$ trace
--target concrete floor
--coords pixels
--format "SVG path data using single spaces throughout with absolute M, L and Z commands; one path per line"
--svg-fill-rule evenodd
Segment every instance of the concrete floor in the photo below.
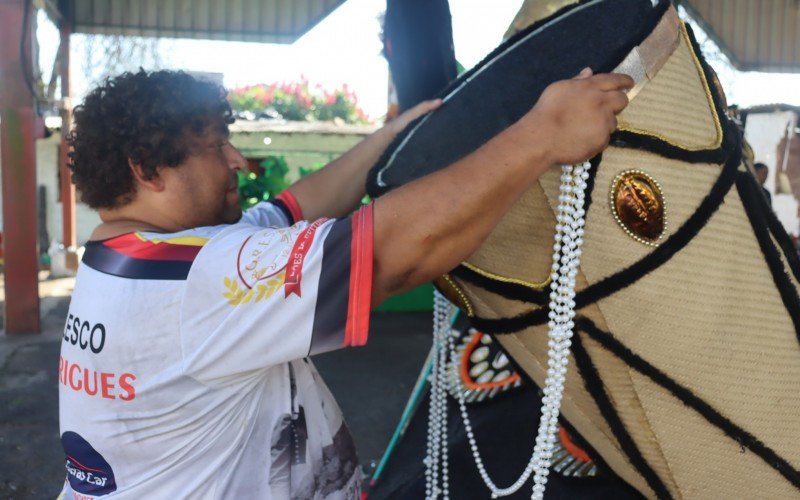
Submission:
M 63 459 L 58 430 L 58 398 L 57 369 L 62 329 L 73 281 L 68 279 L 42 281 L 40 288 L 43 328 L 43 334 L 12 336 L 0 334 L 0 472 L 0 499 L 21 499 L 56 498 L 64 478 Z M 370 341 L 367 346 L 324 354 L 313 359 L 341 406 L 354 437 L 362 465 L 367 474 L 371 473 L 390 438 L 430 347 L 431 313 L 375 313 L 372 320 Z

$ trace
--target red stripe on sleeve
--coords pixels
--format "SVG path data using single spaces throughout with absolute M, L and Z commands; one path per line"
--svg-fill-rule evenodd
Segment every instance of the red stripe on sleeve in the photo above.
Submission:
M 103 245 L 129 257 L 146 260 L 171 260 L 192 262 L 203 247 L 192 245 L 172 244 L 164 242 L 160 243 L 155 243 L 148 241 L 144 241 L 138 237 L 133 233 L 129 233 L 124 235 L 104 241 Z
M 360 209 L 352 218 L 351 267 L 350 271 L 349 298 L 347 320 L 345 331 L 345 346 L 361 346 L 366 344 L 369 332 L 369 320 L 371 305 L 371 294 L 373 270 L 373 205 L 371 204 Z
M 282 201 L 286 206 L 289 210 L 293 219 L 292 223 L 295 223 L 304 219 L 301 208 L 294 195 L 288 189 L 276 197 L 276 199 Z

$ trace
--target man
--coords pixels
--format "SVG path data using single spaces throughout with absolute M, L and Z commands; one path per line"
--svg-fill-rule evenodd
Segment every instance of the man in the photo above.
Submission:
M 604 149 L 616 124 L 615 116 L 628 104 L 624 91 L 634 83 L 624 75 L 592 75 L 588 68 L 574 79 L 550 85 L 531 112 L 475 152 L 443 170 L 394 191 L 350 216 L 363 197 L 366 173 L 395 135 L 410 121 L 441 104 L 435 101 L 418 105 L 321 170 L 299 181 L 271 203 L 261 204 L 242 214 L 237 206 L 236 171 L 245 168 L 245 160 L 227 140 L 231 113 L 221 89 L 178 72 L 124 74 L 93 91 L 75 112 L 75 128 L 71 137 L 73 179 L 86 203 L 98 210 L 103 222 L 92 235 L 80 267 L 64 333 L 59 370 L 62 442 L 67 456 L 64 498 L 88 498 L 112 493 L 124 498 L 357 498 L 360 481 L 354 447 L 339 410 L 307 357 L 312 354 L 367 342 L 369 310 L 389 296 L 411 289 L 453 268 L 477 248 L 506 211 L 549 165 L 583 161 Z
M 765 164 L 760 162 L 756 162 L 754 166 L 756 177 L 769 204 L 771 206 L 772 199 L 771 198 L 771 194 L 764 186 L 768 176 L 769 172 L 768 166 Z

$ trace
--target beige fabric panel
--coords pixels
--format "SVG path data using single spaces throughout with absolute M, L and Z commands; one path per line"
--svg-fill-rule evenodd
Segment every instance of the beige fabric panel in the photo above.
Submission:
M 644 408 L 651 417 L 652 428 L 664 451 L 668 460 L 673 466 L 674 475 L 686 499 L 718 500 L 749 499 L 787 500 L 800 498 L 800 492 L 778 473 L 752 452 L 743 449 L 719 429 L 709 425 L 703 417 L 666 392 L 648 378 L 632 370 L 632 378 L 644 404 Z M 703 474 L 697 474 L 698 463 L 702 466 Z
M 619 116 L 620 129 L 630 129 L 637 132 L 660 136 L 668 142 L 690 150 L 718 148 L 721 137 L 721 129 L 715 119 L 715 113 L 712 99 L 699 62 L 693 52 L 683 31 L 678 47 L 659 72 Z
M 622 270 L 654 251 L 653 247 L 638 242 L 625 233 L 613 217 L 610 196 L 613 179 L 621 172 L 632 169 L 642 170 L 659 182 L 663 192 L 667 225 L 663 241 L 680 228 L 697 209 L 723 170 L 718 164 L 692 164 L 662 157 L 646 151 L 617 148 L 608 148 L 604 154 L 603 159 L 596 174 L 591 207 L 587 214 L 583 250 L 581 258 L 581 269 L 592 283 Z M 547 186 L 548 193 L 552 189 L 558 192 L 558 186 Z
M 537 184 L 522 196 L 491 233 L 486 243 L 468 259 L 468 263 L 493 274 L 505 277 L 513 277 L 531 283 L 540 283 L 546 281 L 550 273 L 553 242 L 552 238 L 555 228 L 555 214 L 549 209 L 541 186 Z M 558 171 L 558 167 L 553 167 L 549 171 Z M 521 260 L 520 255 L 526 256 Z
M 612 469 L 626 481 L 640 491 L 650 491 L 646 483 L 626 459 L 610 429 L 596 406 L 592 397 L 586 390 L 576 369 L 574 359 L 570 356 L 570 369 L 568 370 L 562 406 L 562 413 L 584 438 L 601 454 Z M 527 374 L 533 378 L 539 386 L 543 386 L 546 373 L 548 336 L 546 325 L 541 325 L 513 335 L 497 335 L 496 339 Z M 531 306 L 519 301 L 513 301 L 476 287 L 472 287 L 455 278 L 451 279 L 469 302 L 470 306 L 479 317 L 494 318 L 501 317 L 500 311 L 507 316 L 511 316 L 529 311 Z M 600 325 L 604 325 L 598 306 L 590 306 L 594 318 Z
M 641 92 L 619 117 L 621 126 L 628 125 L 654 135 L 656 130 L 667 139 L 679 145 L 691 148 L 710 147 L 720 139 L 720 130 L 713 120 L 713 108 L 704 78 L 686 41 L 682 38 L 681 44 L 658 74 Z M 542 175 L 538 184 L 521 197 L 493 231 L 487 241 L 467 262 L 490 274 L 505 278 L 513 278 L 532 284 L 539 284 L 546 280 L 550 272 L 552 244 L 561 171 L 559 166 L 553 166 Z M 592 212 L 596 212 L 598 202 L 603 204 L 601 217 L 610 214 L 608 199 L 611 181 L 619 172 L 629 169 L 640 169 L 652 175 L 650 164 L 688 167 L 693 170 L 705 168 L 714 179 L 718 176 L 720 167 L 716 165 L 699 166 L 666 159 L 656 155 L 629 149 L 610 148 L 605 152 L 592 195 L 593 207 L 587 218 L 587 228 L 593 227 Z M 688 205 L 676 203 L 674 213 L 670 213 L 670 195 L 666 196 L 668 229 L 678 227 L 699 204 L 701 198 Z M 652 249 L 629 239 L 626 248 L 644 257 Z M 664 186 L 682 193 L 684 185 L 668 186 L 665 179 L 655 178 Z M 625 266 L 607 266 L 608 274 Z M 674 121 L 675 133 L 664 134 L 672 130 L 667 125 Z M 609 165 L 610 160 L 615 161 L 617 165 Z M 588 240 L 585 254 L 590 250 Z M 526 259 L 518 258 L 521 252 Z M 543 210 L 549 205 L 551 210 Z
M 800 468 L 800 426 L 800 344 L 734 186 L 704 229 L 672 259 L 632 285 L 580 311 L 632 350 L 788 460 L 796 468 Z M 616 410 L 646 460 L 677 498 L 798 498 L 797 489 L 750 451 L 742 453 L 738 444 L 695 412 L 584 335 L 584 344 L 597 367 Z M 694 214 L 722 172 L 717 164 L 693 164 L 667 159 L 650 152 L 612 147 L 606 150 L 595 178 L 591 207 L 587 215 L 578 291 L 626 268 L 653 252 L 654 248 L 633 240 L 617 223 L 611 212 L 610 191 L 614 177 L 625 170 L 642 170 L 661 184 L 666 211 L 665 241 Z M 722 137 L 705 78 L 684 34 L 677 50 L 619 118 L 621 128 L 655 136 L 688 150 L 716 148 Z M 550 273 L 560 168 L 555 165 L 518 201 L 468 263 L 494 278 L 541 285 Z M 574 359 L 570 359 L 562 412 L 623 479 L 651 498 L 654 494 L 626 458 L 575 369 Z M 539 385 L 544 382 L 547 359 L 547 326 L 543 325 L 497 339 L 516 361 Z M 511 317 L 539 307 L 505 298 L 454 279 L 476 314 L 483 318 Z
M 791 320 L 784 307 L 743 209 L 735 187 L 703 231 L 682 251 L 636 284 L 602 300 L 599 304 L 612 334 L 640 356 L 706 401 L 721 413 L 754 435 L 786 459 L 796 468 L 800 468 L 800 430 L 797 421 L 800 410 L 800 346 Z M 647 315 L 647 311 L 658 311 L 658 317 Z
M 582 334 L 583 344 L 592 361 L 600 374 L 607 394 L 624 425 L 643 457 L 656 473 L 673 496 L 680 499 L 681 495 L 673 479 L 670 467 L 653 432 L 648 416 L 645 412 L 628 370 L 628 365 L 617 357 L 608 355 L 608 351 L 587 336 Z M 569 368 L 576 371 L 574 365 Z

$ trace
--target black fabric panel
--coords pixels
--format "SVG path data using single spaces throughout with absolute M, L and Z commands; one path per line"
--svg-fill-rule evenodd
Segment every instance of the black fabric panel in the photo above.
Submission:
M 414 122 L 400 134 L 371 171 L 367 179 L 368 193 L 373 196 L 445 167 L 470 153 L 516 121 L 532 108 L 546 86 L 553 82 L 574 77 L 586 66 L 600 72 L 614 69 L 623 58 L 651 32 L 669 5 L 665 0 L 654 9 L 649 0 L 595 0 L 561 11 L 559 20 L 531 36 L 543 23 L 536 24 L 504 43 L 473 70 L 463 75 L 441 95 L 445 96 L 458 89 L 443 106 L 425 118 L 426 122 L 417 128 Z M 387 188 L 377 185 L 377 174 L 395 153 L 394 163 L 382 174 Z M 493 59 L 490 69 L 483 71 Z
M 629 461 L 636 469 L 659 498 L 664 499 L 673 498 L 666 486 L 658 475 L 647 462 L 617 413 L 605 390 L 604 383 L 590 356 L 583 346 L 580 335 L 573 335 L 572 342 L 572 352 L 586 389 L 590 393 Z
M 531 457 L 536 437 L 541 401 L 534 385 L 479 405 L 468 406 L 472 428 L 487 471 L 497 485 L 508 486 L 517 479 Z M 429 390 L 415 412 L 378 482 L 368 490 L 368 500 L 401 499 L 417 500 L 425 498 L 425 459 L 429 402 Z M 450 498 L 456 500 L 489 499 L 490 493 L 477 472 L 456 401 L 448 396 L 448 454 L 450 477 Z M 552 470 L 548 477 L 545 498 L 549 500 L 595 500 L 599 499 L 630 500 L 643 498 L 639 493 L 616 476 L 602 472 L 598 476 L 582 478 L 565 477 Z M 530 499 L 533 483 L 532 478 L 515 494 L 504 498 L 515 500 Z
M 800 297 L 788 274 L 780 257 L 780 253 L 771 239 L 765 210 L 757 205 L 763 200 L 761 188 L 750 174 L 741 173 L 737 180 L 737 187 L 750 223 L 780 295 L 787 312 L 793 322 L 798 342 L 800 342 Z
M 124 255 L 104 245 L 98 241 L 91 241 L 86 243 L 86 249 L 81 262 L 102 273 L 130 279 L 165 280 L 185 280 L 187 277 L 193 263 L 192 261 L 138 259 Z
M 800 489 L 800 470 L 795 469 L 789 462 L 767 446 L 755 436 L 737 425 L 687 388 L 677 382 L 626 347 L 610 333 L 599 329 L 592 321 L 579 315 L 575 321 L 577 331 L 584 332 L 630 366 L 640 373 L 646 376 L 705 418 L 709 423 L 717 427 L 743 447 L 748 449 L 763 460 L 796 487 Z M 735 385 L 735 380 L 730 382 Z
M 352 218 L 335 220 L 323 243 L 323 256 L 309 354 L 313 355 L 337 349 L 344 347 L 344 341 L 349 299 L 351 264 Z
M 736 180 L 738 166 L 741 158 L 741 152 L 730 157 L 721 174 L 698 208 L 674 234 L 643 258 L 630 266 L 589 286 L 576 294 L 576 308 L 580 309 L 614 293 L 636 282 L 650 272 L 668 261 L 697 235 L 724 200 L 724 198 Z M 512 333 L 533 325 L 541 324 L 547 321 L 548 309 L 539 308 L 514 317 L 497 319 L 475 318 L 470 319 L 477 329 L 488 333 L 499 334 Z

